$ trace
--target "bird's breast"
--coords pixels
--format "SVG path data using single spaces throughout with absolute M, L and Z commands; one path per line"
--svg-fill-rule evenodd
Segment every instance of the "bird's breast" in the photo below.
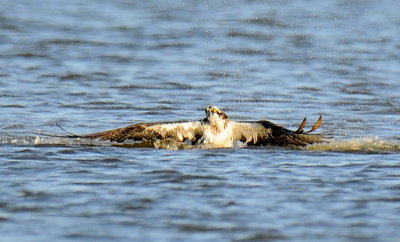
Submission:
M 233 143 L 232 126 L 228 123 L 224 129 L 220 130 L 219 131 L 211 126 L 207 125 L 205 128 L 204 133 L 204 143 L 207 144 L 211 144 L 216 146 L 217 147 L 226 148 L 233 147 Z

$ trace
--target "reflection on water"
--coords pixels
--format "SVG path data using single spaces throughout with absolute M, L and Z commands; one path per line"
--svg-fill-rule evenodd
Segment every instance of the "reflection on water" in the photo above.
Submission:
M 336 239 L 380 241 L 399 237 L 399 159 L 399 75 L 400 41 L 398 32 L 400 7 L 397 1 L 274 1 L 167 1 L 163 2 L 143 1 L 0 1 L 0 182 L 2 189 L 0 200 L 0 232 L 3 240 L 195 240 L 236 240 L 240 241 L 297 239 L 306 240 Z M 203 118 L 203 108 L 211 104 L 219 106 L 234 120 L 270 120 L 294 129 L 305 116 L 324 116 L 324 124 L 319 131 L 334 136 L 330 142 L 297 149 L 275 147 L 219 149 L 162 150 L 139 147 L 132 149 L 116 147 L 111 143 L 39 136 L 35 133 L 59 134 L 57 124 L 81 134 L 124 126 L 138 122 L 197 120 Z

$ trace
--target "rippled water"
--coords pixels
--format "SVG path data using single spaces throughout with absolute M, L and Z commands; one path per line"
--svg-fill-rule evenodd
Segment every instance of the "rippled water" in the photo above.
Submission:
M 286 240 L 319 241 L 323 239 L 351 241 L 389 241 L 400 237 L 400 129 L 400 81 L 400 5 L 396 0 L 376 1 L 131 1 L 0 1 L 0 233 L 4 241 L 32 241 L 189 240 L 194 241 L 217 240 L 225 241 Z M 218 105 L 233 119 L 248 120 L 267 119 L 294 129 L 306 115 L 311 124 L 321 113 L 325 121 L 319 131 L 333 135 L 332 143 L 315 145 L 299 150 L 275 147 L 193 150 L 130 149 L 100 144 L 90 146 L 69 139 L 41 137 L 35 133 L 63 134 L 56 123 L 75 133 L 89 133 L 141 122 L 202 119 L 204 107 L 209 104 Z

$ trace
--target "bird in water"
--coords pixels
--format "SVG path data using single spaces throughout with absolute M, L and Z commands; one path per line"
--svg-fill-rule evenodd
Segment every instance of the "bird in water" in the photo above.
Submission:
M 229 119 L 225 112 L 214 106 L 209 106 L 205 108 L 206 117 L 201 121 L 193 121 L 161 122 L 144 123 L 140 123 L 121 128 L 95 133 L 83 135 L 79 135 L 71 134 L 63 137 L 84 139 L 116 142 L 121 143 L 128 141 L 133 141 L 146 144 L 150 147 L 154 147 L 154 144 L 158 142 L 171 141 L 179 143 L 184 143 L 192 145 L 206 145 L 213 148 L 229 148 L 234 147 L 238 143 L 242 146 L 304 146 L 315 143 L 323 142 L 323 134 L 309 134 L 319 128 L 322 122 L 321 115 L 311 130 L 304 131 L 306 124 L 306 117 L 295 131 L 290 130 L 266 120 L 254 121 L 234 121 Z

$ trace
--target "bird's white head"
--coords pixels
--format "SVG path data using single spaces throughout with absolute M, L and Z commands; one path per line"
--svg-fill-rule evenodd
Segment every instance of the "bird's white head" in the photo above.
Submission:
M 207 118 L 206 116 L 206 118 L 210 125 L 218 131 L 219 130 L 220 131 L 226 128 L 228 121 L 228 116 L 222 111 L 215 106 L 209 105 L 205 110 Z
M 216 106 L 210 105 L 205 110 L 207 118 L 215 118 L 224 119 L 228 119 L 228 116 L 222 111 L 218 108 Z

